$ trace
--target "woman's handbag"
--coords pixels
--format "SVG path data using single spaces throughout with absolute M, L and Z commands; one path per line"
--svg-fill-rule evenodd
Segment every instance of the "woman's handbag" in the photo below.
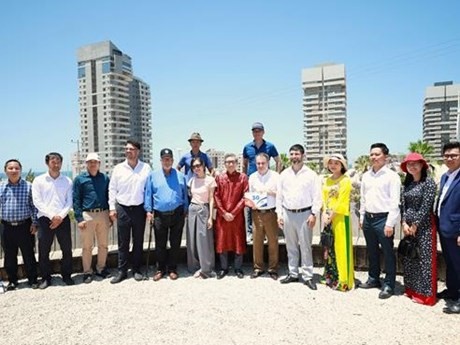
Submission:
M 330 224 L 326 226 L 325 226 L 321 232 L 320 237 L 320 244 L 325 248 L 333 248 L 334 241 L 332 229 Z
M 414 236 L 405 236 L 404 238 L 400 240 L 398 247 L 398 254 L 403 257 L 410 259 L 415 259 L 419 258 L 419 249 L 416 237 Z

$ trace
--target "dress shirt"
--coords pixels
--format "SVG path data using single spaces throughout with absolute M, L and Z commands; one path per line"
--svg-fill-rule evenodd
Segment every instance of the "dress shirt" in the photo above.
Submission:
M 99 209 L 109 210 L 108 201 L 108 190 L 109 180 L 108 176 L 98 171 L 96 175 L 92 176 L 87 170 L 75 178 L 73 185 L 73 207 L 75 215 L 75 219 L 79 222 L 83 221 L 83 211 L 101 208 Z
M 360 200 L 360 221 L 363 223 L 365 212 L 374 213 L 384 213 L 388 212 L 386 223 L 386 226 L 394 227 L 400 212 L 399 203 L 400 205 L 400 195 L 401 183 L 399 175 L 387 167 L 385 166 L 375 172 L 372 169 L 363 174 L 361 183 Z
M 16 184 L 13 184 L 7 180 L 0 183 L 0 218 L 5 221 L 10 222 L 15 222 L 31 218 L 34 224 L 37 222 L 37 210 L 33 204 L 32 195 L 32 185 L 30 182 L 26 181 L 21 178 Z
M 320 212 L 322 204 L 321 185 L 318 175 L 312 170 L 304 165 L 297 173 L 290 167 L 284 170 L 280 175 L 277 191 L 276 204 L 276 212 L 279 219 L 282 219 L 285 211 L 285 209 L 301 209 L 311 207 L 313 214 L 318 215 Z
M 269 169 L 264 175 L 261 174 L 257 171 L 250 175 L 249 180 L 249 191 L 253 193 L 260 193 L 277 192 L 277 188 L 279 177 L 278 173 Z M 272 209 L 276 207 L 276 197 L 272 195 L 267 194 L 267 206 L 258 208 L 259 209 Z
M 32 185 L 32 193 L 34 205 L 38 210 L 38 217 L 46 217 L 51 219 L 55 216 L 59 216 L 64 219 L 68 214 L 72 206 L 72 182 L 70 178 L 61 174 L 56 178 L 51 177 L 48 172 L 35 178 Z
M 169 174 L 165 175 L 163 169 L 158 170 L 151 173 L 146 183 L 144 203 L 144 209 L 148 212 L 156 211 L 165 212 L 174 210 L 180 206 L 184 206 L 184 211 L 186 212 L 188 208 L 188 201 L 187 186 L 184 174 L 172 168 Z
M 136 206 L 141 205 L 144 201 L 144 194 L 146 181 L 151 171 L 151 167 L 147 164 L 139 160 L 133 170 L 126 159 L 125 161 L 116 165 L 111 175 L 109 186 L 109 208 L 111 211 L 115 210 L 115 204 L 118 203 L 125 206 Z
M 437 215 L 440 216 L 441 210 L 441 205 L 444 198 L 450 186 L 455 179 L 460 170 L 460 168 L 452 172 L 446 172 L 447 179 L 443 186 L 440 197 L 439 198 L 438 204 Z
M 184 172 L 188 182 L 192 178 L 193 174 L 193 172 L 191 168 L 191 163 L 192 159 L 196 157 L 200 157 L 204 163 L 205 167 L 210 171 L 213 167 L 212 162 L 209 158 L 207 154 L 201 151 L 199 151 L 196 155 L 191 151 L 187 153 L 180 159 L 180 160 L 178 164 L 180 170 L 183 166 L 184 168 Z
M 256 157 L 258 153 L 266 153 L 271 159 L 271 157 L 275 158 L 279 155 L 277 150 L 275 146 L 271 143 L 267 141 L 263 140 L 263 142 L 259 148 L 253 141 L 244 146 L 243 151 L 243 158 L 248 159 L 247 176 L 249 176 L 253 173 L 257 171 L 256 162 Z

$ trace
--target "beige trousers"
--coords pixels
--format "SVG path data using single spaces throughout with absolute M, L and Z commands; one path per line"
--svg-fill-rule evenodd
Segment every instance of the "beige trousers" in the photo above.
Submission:
M 82 256 L 83 274 L 90 274 L 94 272 L 91 267 L 92 259 L 92 254 L 94 243 L 94 239 L 96 238 L 98 249 L 96 269 L 99 274 L 105 267 L 108 251 L 108 232 L 111 225 L 109 217 L 109 211 L 95 212 L 87 212 L 83 212 L 83 217 L 86 222 L 86 228 L 80 231 L 82 250 Z

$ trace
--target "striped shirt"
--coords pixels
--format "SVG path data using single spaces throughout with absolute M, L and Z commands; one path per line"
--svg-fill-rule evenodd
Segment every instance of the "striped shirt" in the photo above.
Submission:
M 34 224 L 37 222 L 37 210 L 33 203 L 32 196 L 31 183 L 26 181 L 21 178 L 17 184 L 13 184 L 7 180 L 0 183 L 0 218 L 5 221 L 10 222 L 16 222 L 31 218 Z

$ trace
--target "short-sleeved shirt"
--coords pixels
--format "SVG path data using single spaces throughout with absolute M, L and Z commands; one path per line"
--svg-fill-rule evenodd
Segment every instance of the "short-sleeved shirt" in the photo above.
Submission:
M 273 144 L 269 142 L 264 140 L 261 146 L 258 149 L 254 141 L 251 142 L 244 146 L 243 153 L 243 158 L 248 159 L 248 163 L 247 176 L 249 176 L 257 170 L 256 163 L 255 157 L 256 159 L 257 154 L 262 153 L 266 153 L 270 158 L 274 158 L 279 156 L 278 152 L 276 148 Z
M 192 197 L 191 200 L 192 203 L 200 204 L 204 204 L 209 203 L 209 190 L 217 186 L 215 179 L 209 176 L 205 176 L 205 178 L 200 178 L 193 176 L 188 183 L 188 186 L 190 189 Z
M 178 168 L 181 169 L 183 166 L 185 170 L 184 173 L 185 177 L 186 175 L 186 179 L 188 182 L 193 175 L 193 172 L 191 168 L 191 163 L 192 159 L 196 157 L 200 157 L 203 161 L 205 165 L 205 167 L 209 170 L 213 169 L 212 161 L 209 158 L 207 154 L 201 151 L 197 152 L 199 153 L 195 155 L 190 150 L 189 152 L 183 155 L 180 160 L 178 164 Z

